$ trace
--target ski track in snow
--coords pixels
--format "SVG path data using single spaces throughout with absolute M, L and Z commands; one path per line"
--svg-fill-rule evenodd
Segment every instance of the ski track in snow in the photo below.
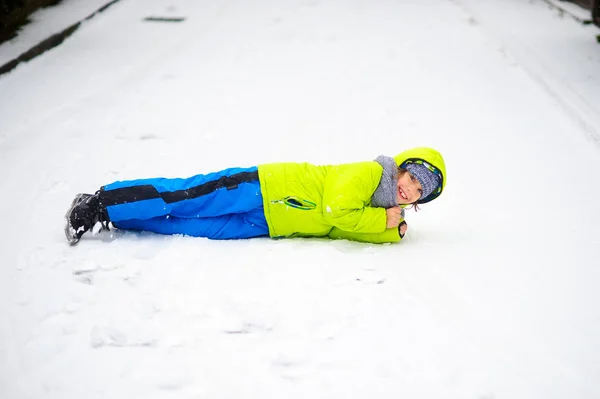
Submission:
M 587 138 L 600 147 L 600 79 L 596 72 L 600 67 L 600 56 L 596 50 L 593 36 L 600 33 L 596 26 L 579 27 L 559 12 L 540 13 L 540 1 L 531 1 L 527 7 L 515 7 L 510 1 L 496 6 L 496 11 L 507 15 L 499 20 L 487 12 L 485 3 L 468 0 L 451 0 L 473 15 L 471 21 L 483 21 L 487 30 L 502 43 L 501 53 L 511 58 L 511 62 L 518 62 L 533 80 L 539 84 L 583 130 Z M 582 39 L 569 41 L 559 37 L 558 40 L 540 39 L 527 42 L 514 39 L 528 30 L 533 21 L 543 18 L 547 20 L 560 19 L 560 23 L 568 26 L 564 37 Z M 560 60 L 557 66 L 555 54 L 571 54 L 573 59 Z M 543 30 L 546 24 L 540 24 L 532 29 L 534 32 Z M 578 46 L 579 52 L 572 51 L 571 48 L 574 44 Z M 511 25 L 503 24 L 506 19 L 513 21 Z M 572 70 L 581 70 L 579 74 L 573 74 Z M 568 2 L 567 6 L 576 7 Z

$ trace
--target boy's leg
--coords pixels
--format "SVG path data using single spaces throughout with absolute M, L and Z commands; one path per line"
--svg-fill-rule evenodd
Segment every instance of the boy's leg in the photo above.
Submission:
M 257 167 L 250 168 L 232 168 L 217 172 L 204 175 L 200 174 L 189 178 L 157 178 L 116 182 L 103 187 L 98 194 L 102 206 L 106 208 L 110 221 L 117 225 L 119 221 L 135 220 L 146 220 L 168 216 L 180 219 L 193 218 L 211 218 L 231 214 L 244 213 L 262 206 L 262 197 L 259 184 Z
M 175 234 L 181 234 L 198 237 L 206 237 L 212 239 L 239 239 L 265 236 L 269 235 L 268 227 L 264 214 L 263 206 L 260 207 L 243 214 L 235 214 L 206 218 L 180 218 L 169 216 L 165 216 L 144 220 L 125 220 L 115 223 L 116 227 L 130 230 L 149 231 L 157 233 L 170 235 Z

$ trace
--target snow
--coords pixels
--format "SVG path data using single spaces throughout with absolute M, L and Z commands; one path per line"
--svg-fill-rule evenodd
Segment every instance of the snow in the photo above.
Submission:
M 59 32 L 91 15 L 98 9 L 108 3 L 109 0 L 62 0 L 61 7 L 51 6 L 42 8 L 37 10 L 29 16 L 30 23 L 26 27 L 19 30 L 18 35 L 6 43 L 0 45 L 0 66 L 9 62 L 50 36 Z
M 0 271 L 0 398 L 230 398 L 234 397 L 345 398 L 600 398 L 600 392 L 599 227 L 598 196 L 600 92 L 598 29 L 559 16 L 543 2 L 462 0 L 425 2 L 281 0 L 199 2 L 191 1 L 128 0 L 118 3 L 86 23 L 62 45 L 0 77 L 0 205 L 2 265 Z M 400 245 L 375 245 L 315 239 L 217 241 L 116 231 L 85 237 L 75 248 L 67 245 L 63 232 L 63 215 L 77 192 L 90 192 L 114 180 L 160 176 L 173 177 L 273 161 L 346 162 L 366 160 L 421 145 L 435 146 L 446 158 L 449 180 L 444 195 L 418 212 L 407 211 L 408 233 Z M 84 2 L 65 1 L 55 8 L 57 17 L 70 15 Z M 186 17 L 183 23 L 145 22 L 147 16 Z M 14 41 L 0 45 L 0 56 L 13 51 Z M 42 28 L 37 18 L 21 35 Z
M 583 7 L 576 3 L 570 1 L 560 0 L 544 0 L 551 6 L 556 7 L 560 15 L 565 12 L 573 17 L 579 21 L 591 21 L 591 11 L 588 9 Z

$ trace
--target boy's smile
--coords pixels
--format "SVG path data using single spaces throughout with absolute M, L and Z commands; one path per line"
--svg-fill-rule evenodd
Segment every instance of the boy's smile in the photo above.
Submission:
M 411 204 L 415 202 L 420 198 L 422 193 L 422 189 L 421 185 L 417 179 L 409 172 L 408 171 L 399 174 L 397 184 L 397 204 Z

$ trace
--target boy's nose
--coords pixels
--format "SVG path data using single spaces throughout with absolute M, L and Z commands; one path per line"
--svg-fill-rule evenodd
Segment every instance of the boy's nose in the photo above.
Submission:
M 410 186 L 410 191 L 411 195 L 418 195 L 415 193 L 418 193 L 417 185 L 418 184 L 414 183 Z

